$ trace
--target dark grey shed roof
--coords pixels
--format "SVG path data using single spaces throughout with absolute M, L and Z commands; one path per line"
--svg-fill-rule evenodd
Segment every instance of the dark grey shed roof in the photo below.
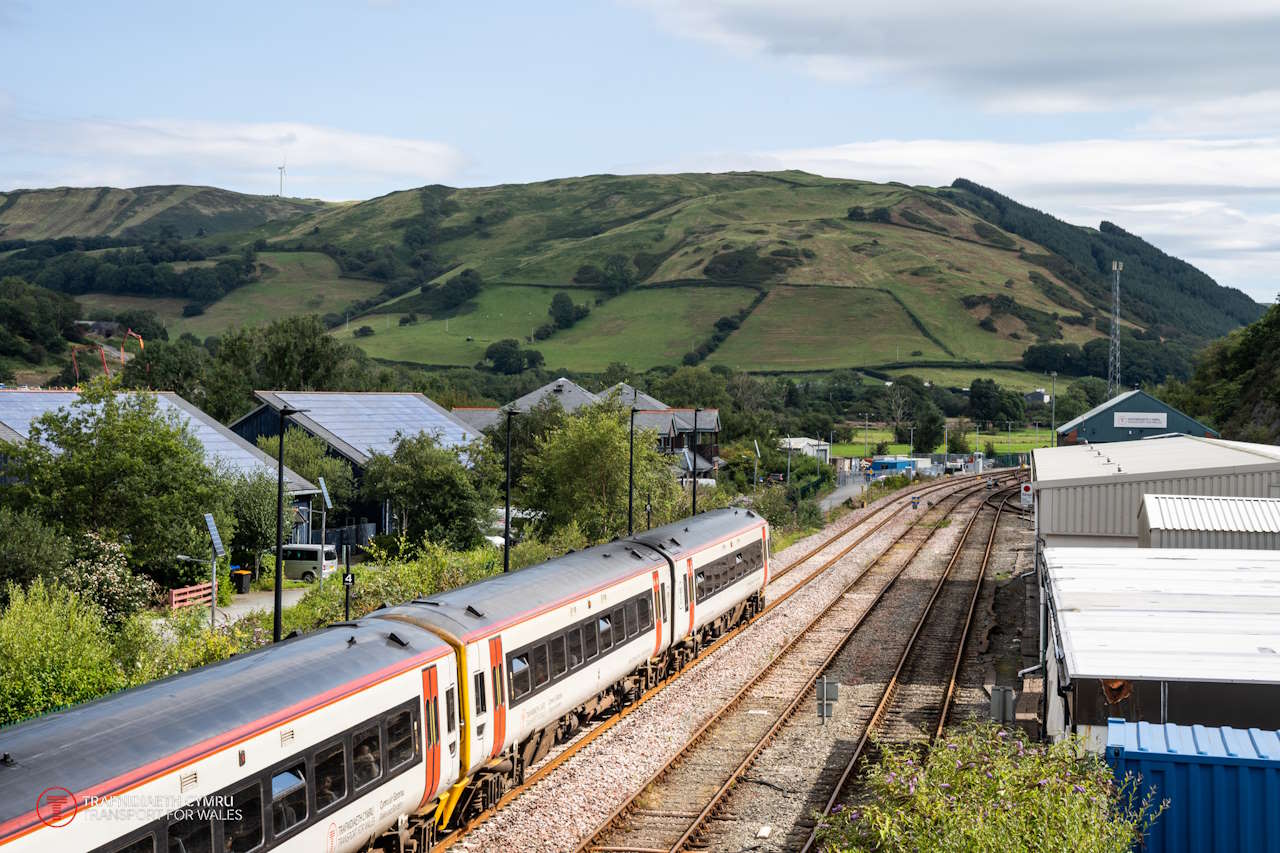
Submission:
M 210 746 L 286 721 L 281 709 L 312 703 L 331 693 L 341 695 L 376 673 L 401 669 L 447 654 L 450 648 L 437 636 L 421 629 L 366 617 L 355 627 L 334 627 L 31 720 L 0 730 L 0 751 L 11 754 L 15 766 L 0 766 L 0 826 L 29 813 L 41 791 L 55 784 L 82 796 L 103 783 L 202 744 Z M 408 645 L 390 640 L 391 632 Z
M 620 382 L 602 392 L 599 396 L 603 398 L 616 397 L 620 404 L 627 408 L 634 406 L 639 409 L 653 410 L 666 409 L 670 408 L 667 404 L 625 382 Z
M 278 411 L 285 406 L 308 411 L 291 416 L 292 421 L 309 432 L 325 440 L 334 450 L 358 465 L 366 465 L 374 453 L 392 453 L 397 435 L 412 436 L 425 432 L 436 437 L 443 446 L 460 449 L 479 437 L 479 432 L 454 416 L 422 394 L 411 392 L 334 392 L 256 391 L 255 395 L 266 405 Z
M 125 393 L 147 393 L 156 396 L 158 412 L 163 415 L 175 414 L 201 444 L 209 461 L 218 463 L 234 472 L 248 474 L 263 473 L 274 479 L 277 473 L 277 464 L 274 459 L 174 392 L 157 392 L 142 391 Z M 69 407 L 79 400 L 80 394 L 74 390 L 37 390 L 5 389 L 0 392 L 0 439 L 10 434 L 18 436 L 7 440 L 25 440 L 29 436 L 32 422 L 45 413 Z M 286 489 L 293 495 L 315 494 L 319 491 L 316 485 L 286 467 L 285 472 Z
M 497 407 L 454 407 L 450 412 L 455 418 L 462 421 L 478 432 L 481 432 L 497 424 L 503 416 Z
M 554 400 L 567 412 L 572 412 L 584 406 L 600 402 L 600 397 L 563 376 L 522 396 L 502 407 L 504 410 L 514 408 L 519 411 L 527 411 L 546 400 Z
M 668 410 L 637 410 L 635 414 L 635 425 L 637 429 L 650 429 L 656 431 L 660 437 L 667 437 L 674 436 L 677 431 L 676 427 L 675 418 L 672 412 Z

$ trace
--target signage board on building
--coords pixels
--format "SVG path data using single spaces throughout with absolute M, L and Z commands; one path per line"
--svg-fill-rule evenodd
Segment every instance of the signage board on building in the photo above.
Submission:
M 1113 417 L 1113 426 L 1117 428 L 1152 428 L 1167 429 L 1167 413 L 1161 412 L 1114 412 Z

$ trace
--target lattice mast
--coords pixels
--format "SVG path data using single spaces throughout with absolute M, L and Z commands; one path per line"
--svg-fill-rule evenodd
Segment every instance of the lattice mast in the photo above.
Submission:
M 1123 268 L 1123 263 L 1119 261 L 1113 261 L 1112 311 L 1110 337 L 1108 372 L 1108 398 L 1115 396 L 1123 390 L 1121 384 L 1120 358 L 1120 274 Z

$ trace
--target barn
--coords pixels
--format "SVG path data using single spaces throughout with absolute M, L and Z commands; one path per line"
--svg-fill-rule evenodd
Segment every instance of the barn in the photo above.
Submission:
M 1132 441 L 1164 434 L 1179 434 L 1216 438 L 1220 435 L 1214 430 L 1143 391 L 1135 389 L 1118 395 L 1057 428 L 1057 445 L 1061 446 L 1088 443 Z

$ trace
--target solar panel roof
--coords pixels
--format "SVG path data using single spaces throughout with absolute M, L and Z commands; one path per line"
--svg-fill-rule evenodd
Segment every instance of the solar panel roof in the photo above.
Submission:
M 274 479 L 277 472 L 275 460 L 225 427 L 213 418 L 172 392 L 155 392 L 160 414 L 176 413 L 203 447 L 208 458 L 235 472 L 242 473 L 263 472 Z M 23 439 L 29 438 L 32 422 L 45 413 L 67 408 L 79 400 L 79 391 L 0 390 L 0 424 Z M 286 467 L 285 472 L 286 489 L 293 495 L 318 492 L 318 487 Z
M 307 411 L 290 417 L 295 423 L 325 440 L 336 450 L 362 466 L 375 453 L 390 454 L 394 449 L 397 435 L 414 436 L 424 432 L 435 437 L 445 447 L 462 448 L 480 436 L 478 432 L 421 394 L 409 392 L 320 392 L 258 391 L 256 396 L 278 411 L 283 405 Z

